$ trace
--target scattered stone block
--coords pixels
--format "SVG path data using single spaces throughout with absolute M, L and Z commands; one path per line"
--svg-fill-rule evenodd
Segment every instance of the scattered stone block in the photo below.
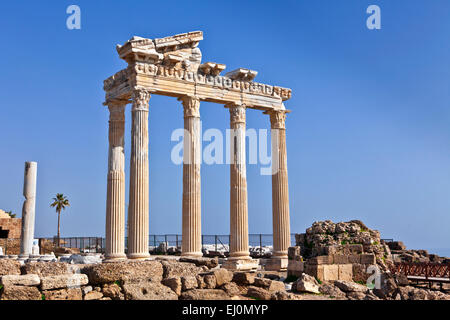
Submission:
M 22 266 L 21 270 L 23 274 L 36 274 L 41 277 L 59 275 L 72 273 L 71 269 L 69 269 L 69 265 L 65 263 L 59 262 L 37 262 L 33 263 L 27 263 Z
M 319 285 L 316 279 L 312 276 L 306 274 L 302 274 L 299 278 L 299 279 L 294 282 L 292 286 L 292 291 L 297 292 L 316 293 L 316 294 L 320 293 L 319 289 Z
M 233 273 L 227 269 L 221 268 L 220 269 L 214 270 L 213 273 L 216 279 L 216 285 L 219 287 L 223 285 L 232 281 L 233 277 Z
M 203 277 L 205 285 L 205 289 L 215 289 L 217 285 L 217 283 L 216 278 L 214 274 L 208 274 Z
M 163 270 L 163 278 L 169 278 L 177 276 L 180 277 L 184 276 L 188 276 L 201 273 L 205 271 L 202 267 L 198 267 L 193 263 L 181 262 L 175 261 L 171 261 L 165 260 L 167 261 L 162 261 L 160 262 L 162 266 Z
M 262 300 L 270 300 L 271 298 L 271 293 L 267 290 L 264 289 L 260 287 L 250 286 L 249 288 L 248 286 L 247 296 L 249 296 L 251 298 Z
M 261 287 L 270 292 L 270 293 L 278 291 L 285 291 L 285 286 L 283 282 L 262 278 L 255 278 L 254 286 Z
M 41 289 L 44 290 L 58 289 L 67 288 L 71 288 L 86 285 L 88 284 L 88 277 L 84 274 L 68 274 L 66 275 L 61 275 L 42 277 L 41 280 Z
M 319 290 L 321 293 L 333 298 L 346 298 L 346 294 L 338 288 L 335 286 L 331 284 L 325 283 L 326 284 L 322 284 L 319 288 Z
M 21 266 L 19 262 L 14 260 L 8 259 L 0 259 L 0 276 L 7 275 L 20 275 L 21 273 L 20 268 Z
M 91 291 L 84 296 L 84 300 L 99 300 L 104 297 L 102 292 L 95 291 Z
M 129 282 L 131 283 L 126 282 L 123 286 L 126 301 L 127 300 L 177 300 L 178 296 L 173 290 L 168 287 L 157 282 L 151 281 L 147 282 L 141 282 L 135 283 Z
M 185 277 L 181 277 L 182 289 L 184 291 L 197 288 L 198 284 L 197 280 L 195 276 L 183 276 Z
M 219 289 L 193 289 L 182 293 L 180 297 L 181 300 L 230 300 L 230 296 L 224 291 Z
M 111 284 L 105 284 L 102 289 L 103 296 L 106 297 L 110 298 L 113 300 L 119 300 L 123 298 L 123 293 L 122 295 L 120 286 L 115 283 Z
M 344 292 L 348 293 L 351 292 L 359 292 L 366 293 L 368 290 L 367 286 L 362 285 L 354 282 L 342 280 L 336 280 L 338 281 L 334 281 L 334 285 Z
M 30 286 L 5 286 L 3 287 L 1 295 L 0 300 L 40 300 L 42 299 L 41 294 L 37 288 L 38 287 Z
M 81 272 L 87 275 L 89 279 L 89 283 L 95 285 L 99 285 L 107 283 L 112 283 L 116 281 L 124 281 L 128 280 L 143 281 L 153 281 L 160 282 L 163 277 L 163 265 L 158 261 L 141 261 L 137 262 L 131 261 L 133 262 L 115 262 L 92 265 L 89 265 L 83 268 Z
M 43 299 L 48 300 L 82 300 L 82 293 L 81 288 L 68 288 L 66 289 L 44 291 L 42 292 L 43 298 Z
M 239 285 L 252 285 L 255 281 L 255 273 L 243 272 L 235 272 L 233 276 L 233 277 L 232 281 L 238 284 Z
M 1 277 L 0 283 L 4 286 L 38 286 L 40 283 L 40 279 L 38 275 L 34 274 L 30 274 L 26 275 L 5 275 Z
M 162 283 L 170 288 L 179 296 L 181 295 L 182 289 L 182 285 L 181 278 L 179 277 L 173 277 L 171 278 L 164 279 L 163 278 Z M 198 283 L 197 281 L 197 285 L 198 287 Z

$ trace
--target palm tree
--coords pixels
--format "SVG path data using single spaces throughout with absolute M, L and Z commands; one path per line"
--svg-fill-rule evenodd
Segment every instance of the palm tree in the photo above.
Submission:
M 60 245 L 60 216 L 61 210 L 65 210 L 66 207 L 70 206 L 69 201 L 65 195 L 58 193 L 57 192 L 56 197 L 53 198 L 53 203 L 50 204 L 51 207 L 55 207 L 55 209 L 58 215 L 58 221 L 57 238 L 57 242 L 58 248 Z
M 12 211 L 6 211 L 6 215 L 7 213 L 11 218 L 15 218 L 16 216 L 16 214 L 13 214 Z

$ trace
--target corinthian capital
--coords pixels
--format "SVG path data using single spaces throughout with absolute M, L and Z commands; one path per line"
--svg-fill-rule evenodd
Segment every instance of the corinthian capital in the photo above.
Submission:
M 224 107 L 229 108 L 230 114 L 230 121 L 232 124 L 237 123 L 244 123 L 245 125 L 246 119 L 246 105 L 244 104 L 228 104 Z
M 177 99 L 183 102 L 182 103 L 184 110 L 184 117 L 200 117 L 200 110 L 199 112 L 200 104 L 200 100 L 198 97 L 189 95 L 185 95 Z
M 285 123 L 287 110 L 272 110 L 267 112 L 270 116 L 271 128 L 274 129 L 285 129 Z
M 134 90 L 133 90 L 132 94 L 133 106 L 133 111 L 136 110 L 141 110 L 148 111 L 148 106 L 150 98 L 150 92 L 142 88 L 138 88 Z

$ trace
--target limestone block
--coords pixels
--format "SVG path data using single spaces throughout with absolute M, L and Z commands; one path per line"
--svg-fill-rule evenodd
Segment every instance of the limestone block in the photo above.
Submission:
M 99 300 L 104 297 L 102 292 L 95 291 L 91 291 L 84 296 L 84 300 Z
M 352 264 L 339 264 L 338 267 L 338 280 L 342 280 L 351 281 L 353 280 L 353 271 Z
M 204 279 L 205 287 L 207 289 L 212 289 L 216 288 L 217 283 L 216 278 L 214 274 L 208 274 L 206 275 L 205 275 L 203 279 Z
M 358 282 L 362 282 L 366 283 L 368 278 L 370 277 L 370 274 L 365 270 L 367 270 L 367 266 L 362 264 L 353 264 L 352 267 L 353 281 Z
M 170 288 L 179 296 L 181 295 L 182 287 L 181 277 L 172 277 L 172 278 L 168 278 L 163 280 L 162 283 Z M 199 286 L 198 283 L 197 281 L 197 286 Z
M 348 293 L 349 292 L 362 292 L 364 293 L 368 291 L 368 289 L 366 286 L 350 281 L 340 280 L 338 280 L 334 282 L 334 285 L 344 292 Z
M 161 261 L 161 262 L 163 269 L 163 278 L 169 278 L 177 276 L 179 277 L 183 276 L 187 276 L 200 273 L 204 271 L 201 267 L 197 267 L 195 264 L 191 263 L 172 261 Z
M 366 264 L 371 265 L 376 263 L 376 256 L 373 254 L 361 254 L 360 261 L 361 264 Z
M 317 265 L 332 264 L 334 260 L 333 259 L 333 255 L 322 255 L 324 256 L 319 256 L 308 259 L 308 264 L 313 265 Z
M 271 298 L 271 293 L 267 290 L 263 288 L 259 287 L 251 286 L 248 288 L 247 295 L 248 296 L 251 298 L 262 300 L 270 300 Z
M 12 285 L 19 286 L 38 286 L 40 283 L 40 279 L 38 275 L 34 274 L 29 274 L 27 275 L 5 275 L 1 277 L 0 283 L 4 286 L 9 286 L 7 285 L 14 286 Z
M 319 288 L 319 284 L 316 279 L 312 276 L 307 274 L 302 274 L 297 281 L 294 282 L 292 286 L 293 291 L 296 292 L 319 293 L 320 293 Z
M 300 276 L 303 273 L 304 269 L 304 264 L 302 261 L 290 260 L 289 259 L 288 267 L 288 271 L 287 269 L 288 275 Z
M 66 274 L 72 273 L 69 268 L 70 267 L 67 263 L 57 262 L 37 262 L 33 263 L 25 263 L 21 268 L 22 274 L 36 274 L 41 277 Z
M 135 280 L 150 280 L 160 282 L 163 277 L 163 269 L 162 264 L 158 261 L 131 261 L 129 262 L 115 262 L 93 265 L 89 265 L 83 268 L 81 272 L 87 275 L 90 283 L 95 285 L 107 283 L 112 283 L 116 281 Z
M 285 286 L 283 282 L 279 281 L 272 280 L 264 278 L 255 278 L 254 286 L 260 287 L 263 288 L 271 293 L 274 292 L 279 291 L 283 291 L 285 290 Z
M 41 280 L 41 289 L 44 290 L 56 289 L 76 287 L 86 285 L 88 284 L 88 277 L 84 274 L 64 274 L 66 275 L 61 275 L 42 277 Z
M 272 259 L 267 259 L 264 269 L 268 271 L 282 271 L 287 269 L 288 263 L 288 259 L 286 258 L 270 258 Z
M 348 263 L 353 264 L 358 264 L 362 262 L 360 262 L 361 260 L 361 255 L 359 254 L 350 254 L 352 255 L 348 255 Z
M 194 289 L 182 293 L 180 297 L 181 300 L 230 300 L 230 296 L 224 291 L 220 289 Z
M 306 264 L 305 267 L 305 273 L 314 277 L 322 281 L 324 277 L 324 270 L 323 265 L 312 265 Z
M 349 263 L 349 255 L 338 254 L 334 254 L 336 255 L 333 255 L 334 263 L 337 264 L 345 264 Z
M 218 259 L 217 257 L 213 258 L 203 257 L 195 257 L 184 256 L 180 257 L 179 262 L 185 262 L 192 263 L 199 267 L 204 266 L 205 266 L 210 269 L 211 269 L 218 266 Z
M 240 287 L 234 282 L 230 282 L 222 286 L 221 289 L 225 291 L 229 296 L 237 296 L 242 294 L 242 291 Z
M 344 246 L 346 247 L 345 250 L 350 254 L 361 254 L 363 251 L 363 245 L 361 244 L 351 244 Z
M 0 300 L 40 300 L 42 299 L 41 294 L 37 288 L 38 287 L 30 286 L 4 286 L 3 290 L 1 294 Z
M 237 283 L 239 285 L 252 285 L 255 281 L 255 273 L 243 272 L 235 272 L 233 276 L 233 282 Z
M 295 260 L 295 257 L 301 255 L 301 247 L 299 246 L 288 247 L 288 258 L 291 260 Z
M 20 268 L 21 266 L 19 262 L 14 260 L 8 259 L 0 259 L 0 276 L 7 275 L 20 275 L 21 273 Z
M 182 286 L 182 290 L 185 291 L 197 288 L 198 284 L 197 280 L 195 276 L 183 276 L 185 277 L 181 277 Z
M 47 291 L 43 291 L 42 294 L 45 300 L 82 300 L 82 292 L 80 288 L 69 288 L 67 289 L 53 290 Z
M 123 286 L 124 291 L 126 300 L 177 300 L 178 296 L 173 290 L 168 287 L 156 282 L 151 281 L 149 282 L 127 283 L 126 282 Z
M 224 284 L 231 282 L 231 281 L 233 278 L 233 273 L 223 268 L 219 268 L 221 269 L 214 270 L 213 273 L 216 279 L 216 285 L 219 287 L 223 285 Z
M 323 281 L 331 281 L 338 280 L 339 278 L 339 269 L 338 265 L 334 264 L 329 264 L 331 265 L 323 265 L 323 279 L 318 278 Z
M 111 284 L 105 284 L 102 289 L 103 296 L 111 298 L 113 300 L 119 300 L 123 298 L 123 293 L 122 295 L 120 286 L 115 283 Z

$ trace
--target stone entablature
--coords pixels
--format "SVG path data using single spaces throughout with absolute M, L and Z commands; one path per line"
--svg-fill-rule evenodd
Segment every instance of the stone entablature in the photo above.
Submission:
M 123 46 L 118 46 L 117 50 L 120 57 L 128 63 L 128 67 L 118 72 L 104 81 L 104 89 L 106 93 L 106 101 L 114 99 L 130 99 L 132 89 L 138 87 L 144 88 L 156 94 L 179 97 L 185 95 L 196 95 L 200 100 L 224 104 L 234 103 L 239 104 L 245 104 L 249 108 L 264 110 L 285 110 L 283 102 L 291 98 L 291 89 L 254 82 L 257 71 L 241 68 L 228 72 L 224 77 L 219 74 L 227 67 L 221 63 L 209 62 L 201 64 L 201 51 L 197 46 L 199 41 L 203 39 L 202 32 L 198 31 L 155 40 L 138 37 L 134 37 L 126 42 Z

